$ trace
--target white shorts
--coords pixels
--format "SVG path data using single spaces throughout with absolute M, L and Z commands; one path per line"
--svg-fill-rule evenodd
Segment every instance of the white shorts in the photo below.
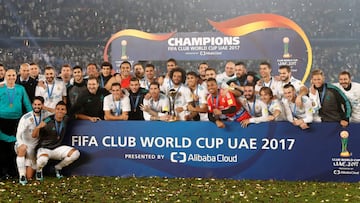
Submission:
M 36 167 L 36 163 L 35 150 L 36 146 L 28 145 L 24 143 L 23 144 L 27 146 L 27 148 L 25 158 L 25 166 L 30 167 L 32 167 L 34 170 Z M 20 146 L 18 142 L 16 142 L 14 146 L 14 149 L 17 154 L 17 148 Z
M 38 149 L 37 154 L 37 158 L 44 154 L 47 154 L 49 158 L 49 159 L 62 160 L 67 157 L 68 153 L 73 149 L 75 149 L 75 148 L 68 146 L 62 145 L 64 146 L 60 146 L 54 149 L 40 148 Z

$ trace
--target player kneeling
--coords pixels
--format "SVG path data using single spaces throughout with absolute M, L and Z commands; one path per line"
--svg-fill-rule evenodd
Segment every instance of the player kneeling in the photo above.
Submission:
M 225 125 L 223 121 L 235 121 L 240 122 L 246 119 L 251 118 L 250 114 L 245 110 L 241 104 L 237 102 L 234 96 L 231 92 L 223 92 L 223 90 L 219 88 L 215 79 L 210 77 L 207 81 L 207 86 L 209 94 L 207 99 L 208 107 L 208 116 L 209 120 L 213 122 L 220 128 L 225 128 Z
M 55 110 L 55 114 L 45 119 L 37 126 L 33 132 L 33 137 L 39 137 L 39 141 L 37 155 L 37 164 L 36 179 L 42 181 L 43 179 L 42 168 L 47 164 L 49 159 L 62 160 L 55 166 L 56 178 L 62 178 L 61 172 L 62 168 L 67 166 L 72 163 L 79 158 L 80 152 L 76 149 L 72 147 L 68 146 L 62 144 L 65 134 L 68 118 L 66 115 L 67 111 L 66 108 L 66 104 L 62 101 L 57 103 Z

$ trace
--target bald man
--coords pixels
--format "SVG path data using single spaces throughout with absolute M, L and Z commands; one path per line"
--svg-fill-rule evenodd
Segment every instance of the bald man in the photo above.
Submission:
M 15 83 L 17 77 L 15 69 L 8 69 L 5 74 L 5 79 L 6 83 L 0 88 L 0 131 L 6 134 L 11 136 L 15 136 L 17 127 L 19 120 L 23 114 L 23 105 L 27 112 L 32 111 L 32 106 L 28 96 L 25 90 L 22 86 Z M 3 177 L 15 176 L 17 172 L 15 165 L 15 160 L 14 141 L 10 142 L 4 141 L 0 141 L 0 172 L 0 176 Z

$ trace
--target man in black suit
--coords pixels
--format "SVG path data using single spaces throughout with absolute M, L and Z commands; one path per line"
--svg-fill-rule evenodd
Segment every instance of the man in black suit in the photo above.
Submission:
M 27 63 L 25 63 L 20 65 L 19 74 L 18 78 L 17 76 L 16 84 L 18 84 L 22 85 L 25 89 L 28 95 L 30 100 L 31 100 L 34 98 L 35 94 L 35 89 L 37 85 L 37 84 L 36 80 L 31 77 L 30 76 L 30 65 Z

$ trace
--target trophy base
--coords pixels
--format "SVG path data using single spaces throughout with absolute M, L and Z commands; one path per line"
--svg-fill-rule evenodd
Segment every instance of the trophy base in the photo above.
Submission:
M 350 157 L 351 156 L 350 152 L 346 151 L 342 152 L 340 154 L 341 157 Z

